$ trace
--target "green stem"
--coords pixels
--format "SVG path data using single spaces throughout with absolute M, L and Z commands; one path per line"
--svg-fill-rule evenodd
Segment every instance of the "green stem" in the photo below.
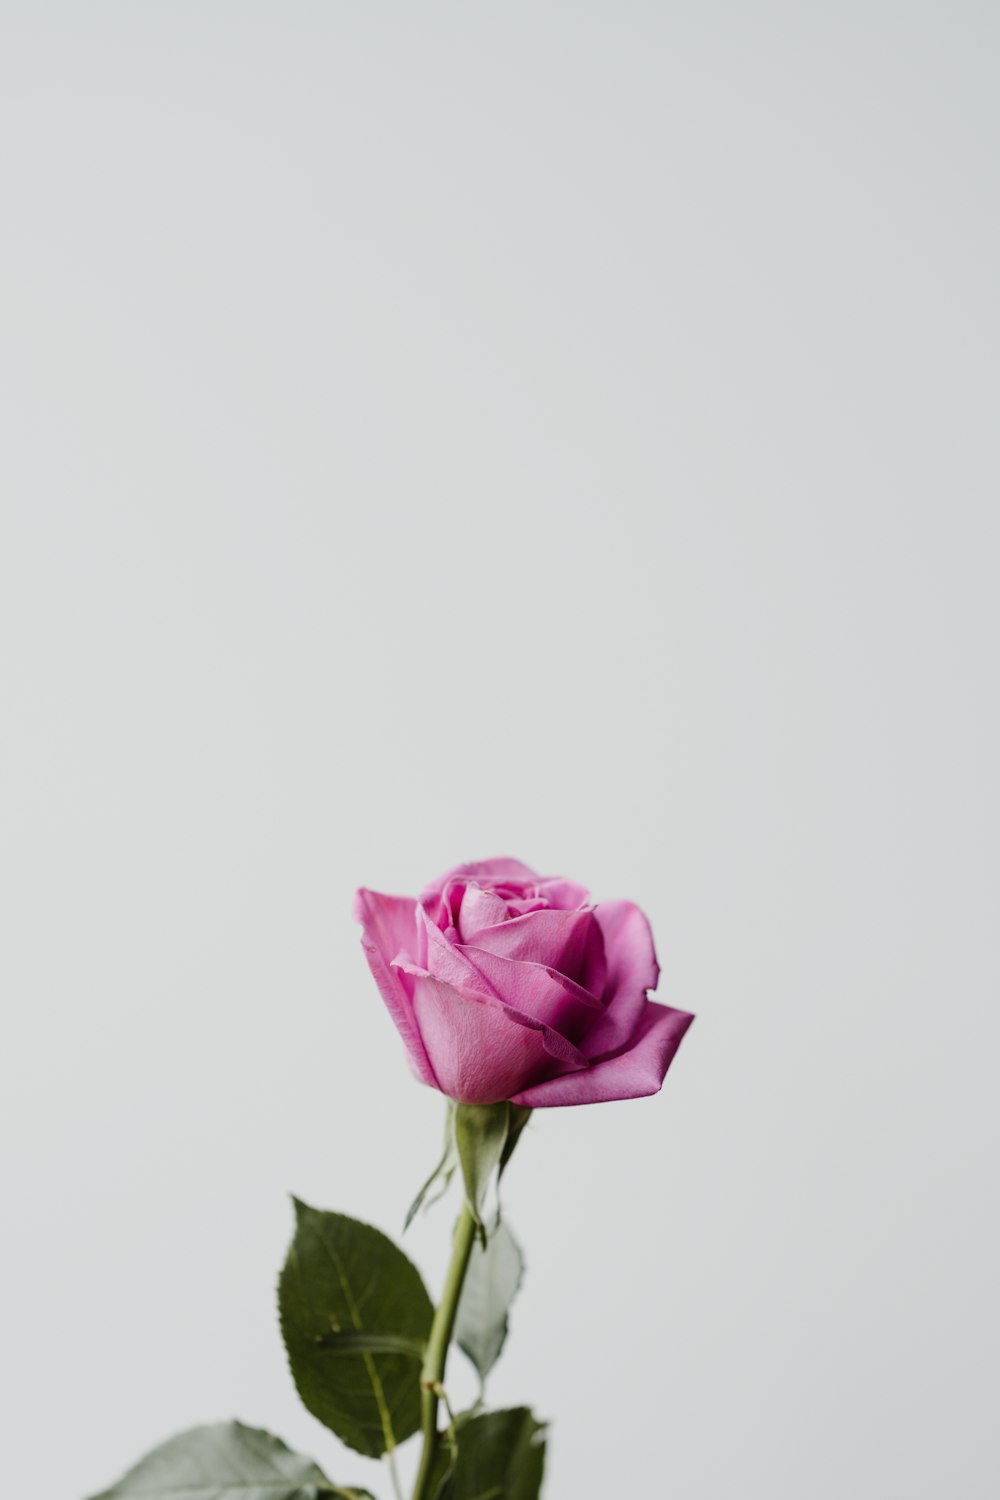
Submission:
M 448 1349 L 451 1341 L 461 1291 L 474 1244 L 476 1225 L 468 1206 L 464 1204 L 455 1229 L 452 1255 L 441 1299 L 434 1316 L 421 1375 L 421 1400 L 423 1448 L 412 1500 L 431 1500 L 430 1488 L 440 1441 L 437 1425 L 440 1390 L 443 1380 Z

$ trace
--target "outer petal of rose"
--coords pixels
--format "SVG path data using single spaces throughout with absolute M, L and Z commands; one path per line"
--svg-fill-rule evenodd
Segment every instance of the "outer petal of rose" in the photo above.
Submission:
M 516 859 L 503 857 L 481 861 L 471 862 L 454 867 L 428 885 L 421 894 L 422 900 L 442 893 L 446 885 L 453 879 L 465 879 L 487 883 L 508 880 L 529 883 L 535 883 L 539 878 L 535 872 Z
M 569 982 L 537 966 L 525 965 L 512 966 L 521 971 L 536 971 L 537 989 L 527 988 L 527 973 L 520 988 L 514 988 L 505 975 L 495 985 L 469 956 L 472 951 L 444 942 L 436 953 L 432 942 L 429 970 L 400 958 L 394 964 L 406 971 L 412 987 L 420 978 L 433 978 L 471 1004 L 503 1011 L 510 1021 L 538 1033 L 551 1061 L 550 1072 L 572 1070 L 587 1066 L 588 1059 L 572 1040 L 570 1033 L 577 1034 L 585 1028 L 585 1022 L 567 1026 L 566 1032 L 545 1018 L 556 1011 L 562 1024 L 566 1024 L 566 1006 L 575 999 L 567 996 L 565 987 Z M 589 1014 L 594 1009 L 591 997 L 584 995 L 581 1002 Z M 487 963 L 504 964 L 484 954 Z
M 499 1102 L 552 1073 L 559 1065 L 546 1049 L 540 1029 L 531 1028 L 510 1017 L 502 1007 L 463 997 L 449 985 L 427 975 L 412 976 L 414 1012 L 441 1091 L 462 1102 L 482 1104 Z
M 648 920 L 638 907 L 626 901 L 599 903 L 594 909 L 594 916 L 602 932 L 607 973 L 605 989 L 606 1013 L 589 1034 L 582 1046 L 588 1057 L 593 1058 L 618 1050 L 629 1041 L 645 1010 L 647 990 L 655 988 L 660 974 Z
M 642 1097 L 658 1092 L 671 1062 L 694 1016 L 648 1000 L 632 1045 L 615 1056 L 596 1063 L 584 1070 L 568 1073 L 523 1089 L 512 1097 L 515 1104 L 530 1108 L 577 1105 Z
M 384 1002 L 405 1044 L 412 1069 L 421 1081 L 433 1087 L 439 1087 L 415 1018 L 412 1000 L 412 986 L 401 970 L 392 967 L 392 960 L 402 952 L 412 956 L 421 954 L 423 940 L 416 921 L 416 903 L 410 898 L 385 895 L 362 888 L 354 896 L 354 917 L 363 927 L 362 945 L 370 968 Z

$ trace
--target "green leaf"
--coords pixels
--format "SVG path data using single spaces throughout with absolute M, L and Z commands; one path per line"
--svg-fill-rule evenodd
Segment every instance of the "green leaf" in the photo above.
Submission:
M 544 1425 L 536 1421 L 528 1409 L 518 1408 L 481 1415 L 457 1427 L 457 1457 L 435 1500 L 538 1500 L 544 1469 Z
M 420 1426 L 420 1365 L 415 1353 L 429 1335 L 434 1310 L 417 1269 L 386 1236 L 369 1226 L 342 1215 L 315 1210 L 296 1200 L 297 1229 L 279 1283 L 279 1307 L 282 1331 L 296 1388 L 307 1409 L 356 1451 L 374 1458 L 408 1438 Z M 337 1336 L 369 1335 L 368 1347 L 350 1347 L 350 1338 Z M 375 1347 L 380 1336 L 389 1336 L 393 1347 Z
M 478 1371 L 482 1383 L 499 1356 L 508 1330 L 508 1309 L 521 1283 L 524 1267 L 523 1253 L 507 1226 L 501 1221 L 491 1233 L 485 1249 L 477 1244 L 473 1249 L 459 1304 L 454 1335 L 459 1345 Z
M 506 1101 L 492 1105 L 457 1104 L 454 1117 L 455 1139 L 464 1182 L 466 1201 L 485 1242 L 485 1229 L 481 1215 L 482 1207 L 490 1180 L 501 1159 L 508 1133 L 511 1106 Z
M 294 1453 L 278 1437 L 233 1421 L 216 1425 L 195 1427 L 168 1440 L 148 1454 L 115 1485 L 93 1500 L 322 1500 L 373 1500 L 367 1490 L 341 1488 L 333 1484 L 311 1460 Z

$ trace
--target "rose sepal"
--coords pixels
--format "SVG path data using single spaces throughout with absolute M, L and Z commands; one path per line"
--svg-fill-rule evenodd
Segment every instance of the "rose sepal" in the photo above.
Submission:
M 498 1171 L 509 1136 L 511 1124 L 511 1105 L 506 1101 L 488 1105 L 456 1103 L 453 1117 L 454 1138 L 463 1181 L 465 1200 L 476 1226 L 477 1237 L 485 1248 L 487 1236 L 483 1207 L 493 1175 Z

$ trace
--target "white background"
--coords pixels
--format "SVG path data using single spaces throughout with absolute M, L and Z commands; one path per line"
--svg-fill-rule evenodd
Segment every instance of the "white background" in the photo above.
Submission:
M 356 884 L 407 893 L 458 860 L 507 853 L 649 911 L 664 967 L 660 998 L 699 1014 L 659 1098 L 538 1115 L 510 1173 L 506 1207 L 531 1264 L 491 1397 L 553 1418 L 547 1500 L 669 1495 L 674 1500 L 983 1500 L 996 1494 L 995 1160 L 991 1129 L 997 1070 L 997 165 L 1000 14 L 994 4 L 397 3 L 21 4 L 0 3 L 2 551 L 3 1465 L 7 1493 L 79 1500 L 178 1427 L 233 1415 L 273 1428 L 340 1478 L 390 1494 L 386 1474 L 348 1453 L 297 1404 L 278 1340 L 272 1290 L 291 1227 L 288 1190 L 394 1232 L 438 1145 L 442 1101 L 414 1083 L 361 956 L 349 906 Z M 440 1208 L 407 1241 L 435 1290 L 451 1215 Z

